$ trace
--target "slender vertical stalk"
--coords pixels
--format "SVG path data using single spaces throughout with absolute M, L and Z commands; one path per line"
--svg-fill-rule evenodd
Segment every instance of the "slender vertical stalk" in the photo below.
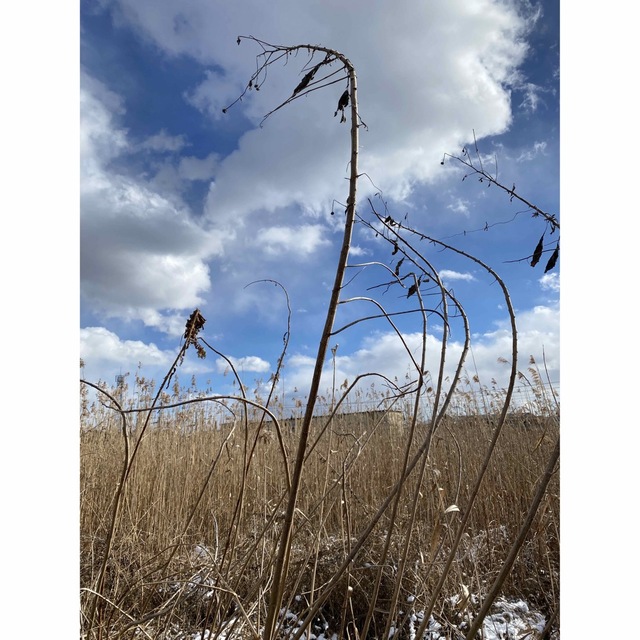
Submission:
M 356 192 L 358 173 L 358 145 L 359 133 L 357 99 L 357 83 L 355 69 L 349 60 L 341 54 L 331 51 L 347 70 L 349 81 L 349 93 L 351 109 L 351 147 L 349 193 L 347 200 L 346 217 L 342 245 L 324 327 L 319 345 L 305 413 L 302 424 L 292 477 L 292 482 L 279 543 L 263 638 L 267 640 L 272 640 L 275 635 L 277 616 L 281 606 L 288 569 L 291 549 L 294 513 L 302 475 L 304 458 L 324 364 L 338 306 L 351 244 L 351 240 L 355 218 Z

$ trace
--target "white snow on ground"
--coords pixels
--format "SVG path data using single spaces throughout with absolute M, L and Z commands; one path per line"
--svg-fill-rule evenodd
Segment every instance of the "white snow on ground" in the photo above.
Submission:
M 546 624 L 546 618 L 539 612 L 531 610 L 525 601 L 517 599 L 498 598 L 483 622 L 482 635 L 483 640 L 538 640 Z M 208 632 L 186 633 L 175 626 L 165 640 L 219 640 L 244 640 L 247 636 L 246 619 L 229 618 L 213 635 Z M 424 618 L 424 611 L 400 611 L 398 622 L 403 628 L 399 629 L 394 623 L 386 640 L 392 640 L 397 637 L 418 640 L 416 633 Z M 469 627 L 462 625 L 456 629 L 440 623 L 432 615 L 424 634 L 420 640 L 448 640 L 452 638 L 464 638 Z M 280 612 L 281 627 L 277 637 L 282 640 L 293 637 L 302 622 L 304 615 L 283 608 Z M 303 637 L 310 640 L 340 640 L 321 614 L 311 626 L 310 633 L 305 633 Z M 448 600 L 450 605 L 458 610 L 465 609 L 467 605 L 461 605 L 461 600 L 476 606 L 480 604 L 479 598 L 463 585 L 462 593 L 451 596 Z M 209 585 L 210 575 L 199 571 L 194 574 L 186 585 L 176 585 L 176 588 L 192 590 L 196 592 Z M 197 560 L 213 560 L 215 555 L 212 551 L 201 545 L 196 545 L 193 556 Z M 409 595 L 405 601 L 410 608 L 415 602 L 415 596 Z M 551 635 L 551 640 L 559 640 L 559 633 L 556 629 Z M 211 598 L 213 592 L 209 592 L 202 596 L 206 599 Z M 297 595 L 296 602 L 302 602 L 303 598 Z M 473 550 L 473 545 L 467 545 L 467 551 Z
M 483 622 L 484 640 L 520 640 L 537 638 L 543 630 L 546 623 L 544 616 L 537 612 L 530 611 L 528 605 L 521 600 L 512 602 L 504 600 L 499 600 L 493 605 L 497 612 L 487 616 Z
M 531 611 L 526 603 L 521 600 L 510 601 L 503 599 L 498 599 L 493 606 L 493 612 L 485 618 L 483 625 L 483 640 L 535 640 L 540 637 L 546 623 L 545 617 L 538 612 Z M 446 633 L 445 628 L 432 617 L 422 640 L 447 640 L 452 637 Z M 278 637 L 292 637 L 297 628 L 300 621 L 299 617 L 291 611 L 283 611 L 282 617 L 289 636 L 283 634 Z M 314 628 L 309 636 L 304 635 L 312 640 L 339 640 L 337 634 L 329 630 L 325 625 L 324 629 Z M 409 640 L 416 640 L 416 632 L 423 618 L 422 611 L 409 616 L 407 628 Z M 175 636 L 181 640 L 208 640 L 210 636 L 208 632 L 185 636 Z M 220 640 L 234 640 L 234 635 L 228 635 L 223 631 L 216 636 Z M 392 625 L 388 640 L 394 639 L 398 632 L 397 628 Z M 464 637 L 464 631 L 460 631 L 460 637 Z M 551 638 L 559 638 L 557 633 Z

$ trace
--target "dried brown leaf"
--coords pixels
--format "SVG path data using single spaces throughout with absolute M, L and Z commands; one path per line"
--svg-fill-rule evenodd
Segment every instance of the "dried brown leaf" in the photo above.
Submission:
M 543 248 L 544 232 L 538 243 L 534 251 L 531 262 L 531 267 L 535 267 L 539 261 L 542 254 Z

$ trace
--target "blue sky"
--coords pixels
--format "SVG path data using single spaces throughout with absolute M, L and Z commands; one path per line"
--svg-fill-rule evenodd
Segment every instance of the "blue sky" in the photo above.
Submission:
M 559 215 L 559 19 L 557 3 L 454 1 L 446 3 L 353 3 L 243 2 L 188 2 L 106 1 L 80 4 L 81 136 L 80 211 L 81 351 L 86 379 L 114 383 L 116 374 L 134 373 L 141 362 L 143 375 L 161 380 L 176 353 L 187 316 L 198 306 L 207 321 L 203 335 L 210 344 L 233 359 L 250 389 L 274 372 L 287 322 L 285 298 L 273 285 L 249 283 L 269 278 L 286 288 L 292 307 L 291 334 L 282 383 L 283 392 L 304 394 L 321 330 L 341 240 L 342 215 L 330 215 L 346 199 L 350 129 L 333 116 L 342 85 L 334 85 L 300 99 L 261 123 L 263 116 L 289 96 L 304 72 L 305 54 L 273 66 L 260 92 L 252 91 L 224 115 L 221 110 L 242 93 L 255 67 L 259 47 L 248 39 L 237 45 L 238 34 L 284 44 L 321 44 L 342 51 L 357 67 L 361 117 L 360 170 L 370 176 L 359 181 L 359 210 L 368 213 L 367 198 L 380 192 L 391 215 L 488 262 L 505 280 L 517 311 L 522 372 L 532 355 L 541 365 L 544 353 L 552 382 L 559 383 L 559 267 L 544 275 L 544 260 L 534 269 L 522 260 L 531 254 L 546 225 L 498 190 L 468 179 L 454 160 L 441 164 L 444 153 L 458 155 L 476 136 L 485 160 L 497 158 L 501 178 L 546 213 Z M 428 256 L 464 307 L 471 321 L 473 358 L 466 361 L 470 375 L 478 373 L 483 384 L 506 384 L 508 368 L 498 360 L 511 357 L 504 331 L 507 318 L 497 287 L 472 263 L 432 249 Z M 388 324 L 366 323 L 336 336 L 336 378 L 341 381 L 371 370 L 402 379 L 409 362 Z M 195 374 L 199 385 L 223 392 L 231 388 L 224 364 L 212 353 L 202 361 L 189 354 L 178 374 L 186 385 Z M 370 289 L 387 280 L 381 268 L 360 269 L 346 296 L 376 295 L 388 311 L 406 308 L 406 291 Z M 361 225 L 355 228 L 351 264 L 378 261 L 394 268 L 391 248 Z M 417 348 L 421 325 L 413 316 L 398 323 L 412 346 Z M 369 312 L 363 305 L 349 305 L 338 315 L 337 326 Z M 434 319 L 430 337 L 435 344 L 427 368 L 434 371 L 441 328 Z M 547 258 L 556 243 L 546 230 Z M 462 336 L 453 332 L 451 354 Z

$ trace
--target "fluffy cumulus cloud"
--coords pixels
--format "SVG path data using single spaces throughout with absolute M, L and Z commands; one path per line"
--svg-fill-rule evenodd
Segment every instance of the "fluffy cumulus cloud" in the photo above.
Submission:
M 267 255 L 285 257 L 293 255 L 303 257 L 314 252 L 323 245 L 327 246 L 331 242 L 322 235 L 327 229 L 320 225 L 303 225 L 296 227 L 285 227 L 275 226 L 262 231 L 257 238 L 257 245 L 263 249 Z
M 431 332 L 424 340 L 421 332 L 403 333 L 382 332 L 372 334 L 364 338 L 360 346 L 348 355 L 341 355 L 338 348 L 335 361 L 336 369 L 335 376 L 338 386 L 344 382 L 353 383 L 358 375 L 367 372 L 371 373 L 360 386 L 360 390 L 369 388 L 373 382 L 379 392 L 392 387 L 387 381 L 400 385 L 416 379 L 423 346 L 426 346 L 425 368 L 432 381 L 437 377 L 441 350 L 441 336 Z M 559 313 L 558 306 L 537 306 L 518 315 L 518 356 L 517 370 L 530 378 L 530 367 L 538 370 L 546 382 L 547 378 L 556 386 L 559 380 L 559 346 L 558 331 Z M 464 363 L 464 377 L 471 378 L 476 375 L 480 384 L 487 387 L 496 386 L 503 389 L 507 387 L 511 368 L 512 340 L 510 329 L 506 323 L 499 323 L 496 327 L 476 337 Z M 297 354 L 287 360 L 285 379 L 288 388 L 306 389 L 315 363 L 313 357 Z M 447 343 L 444 377 L 452 379 L 463 352 L 463 344 L 457 341 Z M 330 389 L 333 377 L 333 364 L 328 360 L 323 371 L 322 392 Z
M 137 340 L 122 340 L 113 332 L 103 327 L 88 327 L 80 330 L 81 357 L 84 359 L 109 361 L 113 363 L 135 361 L 144 361 L 151 365 L 169 365 L 171 357 L 171 353 L 162 351 L 155 344 L 146 344 Z
M 211 179 L 219 159 L 218 154 L 212 153 L 204 158 L 199 158 L 190 156 L 186 156 L 180 159 L 177 170 L 180 178 L 191 181 L 205 181 Z
M 218 154 L 210 153 L 206 157 L 184 156 L 177 158 L 173 156 L 159 160 L 155 159 L 154 166 L 155 173 L 148 179 L 148 187 L 166 198 L 174 200 L 188 191 L 191 184 L 198 182 L 209 182 L 213 177 L 219 158 Z
M 132 373 L 138 363 L 145 363 L 145 375 L 152 377 L 156 376 L 161 379 L 175 357 L 171 352 L 162 350 L 152 343 L 148 343 L 138 340 L 123 340 L 114 332 L 102 327 L 86 327 L 80 330 L 80 357 L 84 366 L 81 375 L 84 379 L 94 382 L 101 380 L 110 384 L 114 384 L 114 375 Z
M 543 291 L 547 291 L 556 292 L 556 293 L 560 291 L 560 285 L 559 278 L 557 272 L 551 272 L 543 275 L 540 279 L 540 285 Z
M 283 0 L 267 4 L 253 0 L 230 4 L 219 1 L 196 0 L 186 3 L 173 0 L 113 0 L 123 18 L 170 55 L 187 54 L 212 67 L 188 96 L 193 105 L 220 118 L 222 106 L 239 96 L 255 67 L 254 56 L 261 50 L 252 42 L 235 43 L 235 34 L 252 34 L 271 42 L 288 44 L 319 43 L 347 54 L 359 73 L 360 114 L 371 132 L 361 127 L 361 167 L 385 193 L 398 199 L 408 198 L 414 182 L 430 179 L 438 169 L 441 154 L 469 140 L 472 125 L 479 136 L 504 132 L 511 119 L 509 86 L 518 83 L 518 67 L 526 54 L 525 34 L 533 15 L 524 16 L 515 8 L 523 3 L 499 3 L 488 0 L 454 0 L 444 3 L 415 3 L 407 0 L 391 3 L 350 2 L 348 6 L 332 1 L 319 5 Z M 207 212 L 220 225 L 253 222 L 252 213 L 300 204 L 317 211 L 345 194 L 335 191 L 344 181 L 348 157 L 348 130 L 333 116 L 344 82 L 314 94 L 272 116 L 262 128 L 245 133 L 235 152 L 221 162 L 210 191 Z M 252 91 L 236 107 L 257 124 L 267 111 L 290 95 L 309 56 L 303 50 L 272 70 L 259 93 Z
M 134 306 L 142 308 L 184 308 L 200 303 L 200 295 L 209 288 L 208 267 L 202 259 L 205 249 L 201 230 L 164 198 L 126 179 L 113 179 L 108 188 L 96 190 L 84 195 L 82 204 L 86 215 L 82 227 L 82 255 L 83 295 L 100 302 L 107 308 Z
M 256 356 L 247 356 L 238 358 L 234 357 L 229 357 L 229 360 L 235 369 L 239 374 L 244 374 L 245 372 L 262 373 L 270 372 L 270 363 L 261 358 Z M 216 372 L 225 374 L 230 372 L 230 364 L 225 360 L 221 358 L 216 360 Z
M 220 251 L 220 237 L 213 235 L 194 221 L 186 206 L 178 200 L 165 197 L 137 176 L 118 171 L 114 166 L 115 161 L 135 152 L 135 146 L 129 142 L 127 132 L 118 126 L 118 118 L 125 108 L 122 99 L 85 73 L 81 93 L 81 155 L 82 165 L 81 200 L 81 291 L 84 301 L 102 314 L 143 320 L 163 329 L 175 331 L 170 315 L 164 320 L 158 312 L 162 310 L 183 309 L 196 306 L 210 287 L 210 274 L 206 260 Z M 156 150 L 181 148 L 182 141 L 162 133 L 153 137 L 148 147 Z M 197 171 L 197 166 L 186 165 L 185 171 Z
M 556 385 L 559 380 L 559 309 L 557 303 L 552 305 L 542 305 L 517 313 L 517 323 L 518 355 L 517 370 L 526 373 L 531 357 L 542 369 L 545 362 L 551 381 Z M 473 344 L 473 370 L 478 373 L 481 382 L 489 385 L 491 378 L 496 378 L 501 386 L 506 386 L 512 359 L 511 354 L 512 337 L 510 328 L 505 321 L 500 321 L 494 329 L 486 332 L 477 337 Z M 501 363 L 501 367 L 496 371 L 496 363 Z
M 127 131 L 117 126 L 115 120 L 124 113 L 125 109 L 122 98 L 89 75 L 83 74 L 80 95 L 80 110 L 81 116 L 80 139 L 81 163 L 81 186 L 86 189 L 105 183 L 103 167 L 119 155 L 124 152 L 127 147 Z
M 184 135 L 173 136 L 169 135 L 163 128 L 160 132 L 149 137 L 138 146 L 142 150 L 149 150 L 157 152 L 176 152 L 182 150 L 187 144 Z
M 412 5 L 411 9 L 385 4 L 318 14 L 319 31 L 325 30 L 334 46 L 348 54 L 359 72 L 360 112 L 369 129 L 361 128 L 360 166 L 386 194 L 399 200 L 409 198 L 414 182 L 431 179 L 438 169 L 441 153 L 458 147 L 470 137 L 469 123 L 474 122 L 479 136 L 503 132 L 510 122 L 509 92 L 506 88 L 526 50 L 521 38 L 524 23 L 515 14 L 485 2 Z M 340 87 L 305 97 L 303 103 L 273 115 L 262 128 L 245 134 L 237 153 L 225 160 L 210 193 L 208 212 L 213 216 L 220 210 L 246 215 L 262 207 L 272 209 L 303 201 L 318 209 L 335 198 L 345 197 L 334 189 L 345 176 L 348 156 L 346 126 L 341 127 L 333 116 Z M 255 117 L 288 96 L 298 78 L 279 69 L 280 77 L 272 85 L 270 77 L 259 98 L 252 96 L 246 112 Z M 304 34 L 273 25 L 274 41 L 305 42 Z M 370 24 L 360 39 L 349 38 L 350 29 L 357 29 L 364 14 Z M 241 194 L 245 180 L 260 187 L 251 194 Z M 287 64 L 301 68 L 307 57 L 301 55 Z M 363 193 L 375 191 L 374 186 L 363 184 Z M 378 39 L 384 38 L 385 47 L 379 46 Z
M 138 340 L 123 339 L 114 332 L 104 327 L 85 327 L 80 330 L 80 356 L 83 366 L 82 375 L 84 379 L 94 382 L 101 380 L 113 385 L 116 375 L 132 374 L 142 364 L 142 375 L 149 379 L 161 380 L 166 376 L 178 353 L 177 349 L 161 349 L 155 343 Z M 204 373 L 210 370 L 207 362 L 192 357 L 188 354 L 179 370 L 180 376 Z
M 223 110 L 238 97 L 239 88 L 238 79 L 232 79 L 215 70 L 207 70 L 205 74 L 205 80 L 192 90 L 186 93 L 185 97 L 188 102 L 214 120 L 219 120 L 225 117 Z
M 440 278 L 445 282 L 450 281 L 474 281 L 475 277 L 469 273 L 463 273 L 448 269 L 442 269 L 439 273 Z

